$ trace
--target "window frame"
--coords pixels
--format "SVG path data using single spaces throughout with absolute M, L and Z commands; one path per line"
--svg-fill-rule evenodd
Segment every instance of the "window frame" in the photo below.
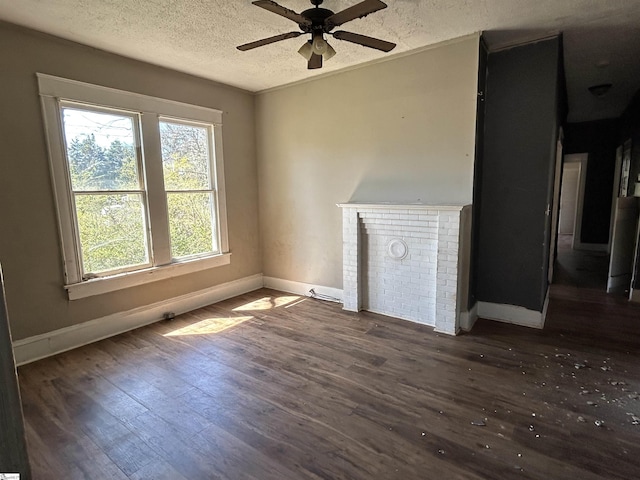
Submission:
M 164 190 L 168 204 L 169 195 L 173 193 L 206 193 L 212 196 L 212 215 L 217 217 L 218 211 L 218 202 L 216 186 L 217 184 L 217 174 L 214 167 L 216 163 L 215 149 L 209 148 L 208 155 L 208 164 L 209 168 L 208 175 L 208 189 L 196 189 L 184 190 L 169 188 L 165 185 Z M 182 119 L 162 115 L 158 117 L 158 123 L 170 123 L 199 128 L 205 128 L 207 131 L 207 140 L 210 146 L 215 144 L 212 124 Z M 172 261 L 185 261 L 218 253 L 212 250 L 213 253 L 199 253 L 178 257 L 172 257 Z M 212 237 L 214 237 L 217 246 L 217 250 L 221 250 L 221 239 L 217 224 L 212 230 Z M 169 241 L 171 236 L 171 230 L 169 227 Z M 164 167 L 163 169 L 163 179 L 164 177 Z
M 222 111 L 184 103 L 37 73 L 37 78 L 42 108 L 61 244 L 65 288 L 70 300 L 101 294 L 203 270 L 231 263 L 228 238 L 222 138 Z M 85 104 L 89 107 L 126 111 L 139 115 L 140 143 L 137 147 L 142 179 L 146 194 L 148 239 L 151 244 L 150 253 L 151 266 L 129 271 L 87 279 L 82 279 L 81 254 L 75 218 L 75 209 L 67 159 L 61 106 L 63 102 Z M 211 180 L 215 205 L 216 221 L 214 227 L 218 230 L 219 254 L 171 259 L 168 219 L 163 176 L 159 124 L 162 118 L 170 118 L 181 121 L 212 125 Z
M 145 236 L 145 248 L 147 256 L 147 262 L 143 264 L 131 265 L 112 269 L 108 271 L 98 273 L 85 271 L 79 228 L 74 227 L 75 242 L 78 247 L 77 259 L 80 277 L 85 280 L 98 277 L 102 278 L 114 276 L 126 272 L 132 272 L 153 267 L 153 257 L 151 233 L 149 226 L 149 207 L 147 197 L 144 160 L 142 156 L 141 120 L 139 113 L 128 110 L 109 108 L 73 101 L 59 99 L 57 102 L 60 112 L 63 140 L 63 150 L 65 154 L 65 162 L 68 176 L 67 183 L 69 190 L 69 200 L 72 206 L 71 210 L 73 226 L 78 226 L 77 197 L 81 195 L 89 195 L 112 194 L 118 195 L 135 194 L 140 195 L 143 205 L 143 212 Z M 64 127 L 64 112 L 66 108 L 97 113 L 108 113 L 132 119 L 132 131 L 134 139 L 135 156 L 138 190 L 75 190 L 69 174 L 68 149 Z

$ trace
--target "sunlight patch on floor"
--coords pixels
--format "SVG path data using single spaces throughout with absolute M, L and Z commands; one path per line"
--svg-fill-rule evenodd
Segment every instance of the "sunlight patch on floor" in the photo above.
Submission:
M 268 296 L 232 309 L 235 311 L 246 311 L 267 310 L 288 305 L 301 299 L 301 296 L 286 296 L 274 297 Z
M 254 318 L 253 316 L 242 316 L 238 317 L 217 317 L 209 318 L 175 330 L 164 335 L 166 337 L 194 335 L 206 335 L 219 333 L 241 324 Z

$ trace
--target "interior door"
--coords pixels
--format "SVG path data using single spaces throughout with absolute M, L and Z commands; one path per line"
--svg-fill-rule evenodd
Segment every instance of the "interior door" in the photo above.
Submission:
M 558 220 L 560 205 L 561 182 L 563 163 L 562 159 L 563 153 L 563 130 L 561 127 L 559 131 L 559 136 L 556 147 L 556 152 L 554 185 L 551 226 L 550 249 L 548 272 L 548 282 L 552 283 L 553 279 L 554 267 L 556 258 L 557 244 L 557 238 Z
M 573 239 L 572 248 L 575 249 L 581 249 L 585 248 L 582 242 L 582 227 L 583 207 L 586 188 L 586 181 L 588 162 L 588 153 L 581 153 L 577 154 L 568 154 L 564 156 L 564 162 L 565 166 L 569 164 L 575 163 L 579 164 L 579 172 L 578 189 L 576 203 L 576 208 Z
M 630 288 L 632 278 L 638 219 L 638 210 L 637 199 L 634 197 L 621 197 L 616 199 L 616 203 L 609 269 L 607 287 L 607 292 L 623 292 Z
M 610 255 L 611 252 L 613 233 L 615 221 L 616 202 L 620 192 L 620 186 L 622 167 L 623 147 L 621 144 L 616 150 L 616 159 L 614 177 L 614 182 L 612 194 L 612 199 L 610 221 L 609 244 L 609 248 L 608 252 Z

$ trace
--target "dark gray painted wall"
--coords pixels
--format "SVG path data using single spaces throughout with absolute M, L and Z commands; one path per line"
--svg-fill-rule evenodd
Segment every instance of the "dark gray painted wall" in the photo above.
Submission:
M 481 199 L 482 183 L 476 180 L 482 178 L 482 169 L 484 153 L 485 106 L 488 51 L 484 41 L 481 37 L 479 44 L 478 94 L 476 124 L 476 146 L 474 168 L 474 189 L 473 194 L 472 217 L 474 223 L 479 221 L 481 209 Z M 471 309 L 476 302 L 477 268 L 478 249 L 477 230 L 472 224 L 471 240 L 472 248 L 470 263 L 470 285 L 468 303 L 468 308 Z
M 582 243 L 607 244 L 609 240 L 613 179 L 615 168 L 615 151 L 618 144 L 618 121 L 609 119 L 587 122 L 566 124 L 565 129 L 564 154 L 579 153 L 588 153 L 587 173 L 581 230 L 581 239 Z
M 485 302 L 516 305 L 538 311 L 542 310 L 546 291 L 550 234 L 550 217 L 546 213 L 552 194 L 559 112 L 561 41 L 558 37 L 489 54 L 485 109 L 484 149 L 481 171 L 475 181 L 480 207 L 475 221 L 476 283 L 476 299 Z

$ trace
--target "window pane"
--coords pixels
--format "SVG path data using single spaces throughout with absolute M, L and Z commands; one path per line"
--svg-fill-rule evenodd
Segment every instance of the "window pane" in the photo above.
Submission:
M 209 128 L 167 122 L 163 121 L 160 125 L 160 130 L 165 188 L 169 190 L 206 190 L 211 188 L 209 173 L 210 156 L 209 151 Z
M 95 273 L 124 268 L 135 265 L 149 264 L 143 208 L 143 199 L 141 194 L 108 195 L 104 194 L 75 195 L 82 259 L 85 273 Z
M 209 193 L 169 193 L 167 196 L 170 228 L 171 252 L 173 258 L 209 253 L 218 251 L 217 238 L 217 233 L 212 230 L 213 195 Z
M 133 117 L 64 107 L 63 112 L 64 131 L 72 186 L 74 191 L 110 190 L 139 190 L 139 185 L 137 168 Z

